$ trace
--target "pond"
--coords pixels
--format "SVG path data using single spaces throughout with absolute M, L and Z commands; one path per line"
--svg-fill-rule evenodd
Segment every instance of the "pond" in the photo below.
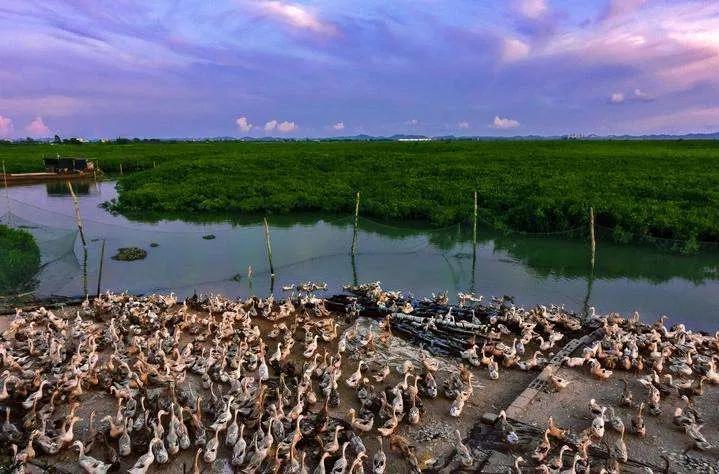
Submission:
M 86 256 L 76 230 L 72 199 L 64 185 L 52 184 L 13 187 L 9 188 L 10 222 L 35 234 L 43 254 L 43 265 L 33 287 L 37 296 L 61 295 L 72 296 L 97 292 L 101 250 L 104 240 L 105 250 L 102 262 L 102 289 L 140 293 L 172 291 L 183 297 L 197 292 L 233 295 L 281 293 L 284 285 L 310 280 L 328 282 L 328 293 L 339 291 L 345 283 L 381 280 L 383 286 L 423 296 L 446 290 L 452 297 L 459 291 L 473 291 L 486 297 L 510 295 L 521 305 L 560 304 L 579 312 L 593 305 L 599 312 L 617 311 L 625 314 L 637 309 L 645 320 L 652 320 L 665 313 L 675 322 L 687 322 L 691 328 L 713 331 L 719 318 L 719 251 L 683 256 L 641 246 L 615 244 L 603 239 L 598 240 L 595 271 L 591 271 L 588 246 L 585 241 L 501 233 L 490 229 L 479 229 L 476 261 L 473 257 L 471 224 L 462 224 L 432 231 L 409 225 L 389 225 L 360 218 L 356 257 L 351 257 L 354 217 L 305 214 L 268 217 L 276 279 L 272 285 L 268 265 L 262 216 L 202 216 L 203 222 L 165 217 L 146 222 L 108 213 L 98 205 L 117 196 L 114 182 L 75 183 L 87 244 Z M 133 261 L 112 260 L 119 248 L 138 247 L 147 252 L 146 258 Z M 0 213 L 5 214 L 8 201 L 1 195 Z M 254 276 L 247 278 L 250 265 Z

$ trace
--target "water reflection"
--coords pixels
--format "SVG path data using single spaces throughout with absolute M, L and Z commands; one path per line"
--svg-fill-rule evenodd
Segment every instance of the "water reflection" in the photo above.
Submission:
M 712 329 L 719 314 L 719 252 L 682 256 L 647 247 L 619 245 L 599 239 L 595 271 L 591 273 L 589 249 L 586 241 L 504 234 L 490 229 L 479 229 L 476 254 L 472 245 L 472 227 L 469 222 L 435 230 L 410 222 L 388 224 L 361 218 L 356 255 L 351 255 L 354 217 L 307 213 L 269 217 L 274 263 L 277 276 L 274 283 L 270 278 L 265 246 L 263 216 L 211 215 L 111 215 L 98 205 L 116 195 L 111 183 L 88 183 L 87 192 L 78 193 L 88 241 L 87 258 L 77 241 L 66 256 L 45 267 L 38 277 L 37 294 L 79 295 L 89 288 L 94 292 L 98 281 L 102 241 L 106 241 L 102 288 L 129 292 L 174 291 L 183 296 L 196 292 L 222 292 L 232 296 L 279 290 L 283 285 L 309 279 L 327 281 L 331 291 L 338 291 L 344 283 L 381 280 L 385 286 L 403 289 L 421 296 L 448 289 L 449 293 L 472 290 L 485 295 L 514 295 L 521 304 L 558 303 L 580 312 L 590 304 L 602 311 L 628 312 L 637 309 L 650 317 L 664 312 L 694 322 L 696 327 Z M 71 197 L 44 185 L 11 188 L 13 211 L 28 221 L 53 228 L 73 229 Z M 149 252 L 145 260 L 127 263 L 110 260 L 119 247 L 138 246 Z M 202 240 L 202 235 L 215 234 L 215 240 Z M 248 278 L 248 266 L 254 269 L 253 279 Z

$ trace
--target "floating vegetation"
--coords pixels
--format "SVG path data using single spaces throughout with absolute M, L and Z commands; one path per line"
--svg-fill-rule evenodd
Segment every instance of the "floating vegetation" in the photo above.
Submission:
M 202 236 L 203 239 L 208 240 L 212 240 L 216 238 L 217 237 L 213 234 L 209 234 Z
M 130 261 L 139 260 L 143 259 L 147 257 L 147 251 L 138 247 L 129 247 L 125 248 L 119 248 L 117 254 L 111 257 L 112 259 L 120 261 Z

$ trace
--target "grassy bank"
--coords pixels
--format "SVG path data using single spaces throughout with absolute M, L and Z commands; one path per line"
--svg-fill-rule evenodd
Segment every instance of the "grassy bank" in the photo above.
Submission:
M 16 291 L 32 279 L 39 269 L 40 261 L 40 255 L 38 247 L 31 235 L 25 231 L 13 229 L 0 225 L 0 294 L 7 294 Z
M 553 232 L 585 225 L 590 204 L 596 211 L 598 224 L 617 229 L 616 239 L 627 238 L 625 232 L 665 238 L 719 242 L 719 143 L 710 141 L 532 141 L 482 142 L 460 141 L 412 143 L 385 142 L 221 143 L 176 143 L 88 144 L 77 146 L 23 145 L 0 146 L 0 156 L 12 171 L 36 170 L 42 153 L 80 155 L 100 160 L 102 169 L 117 173 L 121 162 L 125 176 L 120 179 L 120 200 L 114 207 L 121 212 L 260 212 L 283 213 L 301 210 L 315 210 L 348 213 L 353 212 L 355 191 L 362 192 L 361 214 L 382 219 L 421 219 L 440 226 L 471 217 L 473 190 L 479 193 L 480 217 L 498 226 L 532 232 Z

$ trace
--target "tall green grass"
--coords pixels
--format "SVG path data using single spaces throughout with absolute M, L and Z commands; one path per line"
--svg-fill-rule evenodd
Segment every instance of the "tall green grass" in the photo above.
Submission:
M 103 170 L 118 173 L 121 162 L 125 175 L 119 181 L 119 200 L 113 207 L 121 212 L 176 212 L 287 213 L 303 209 L 347 213 L 353 212 L 355 191 L 362 192 L 361 214 L 382 219 L 421 219 L 440 226 L 472 217 L 472 192 L 478 191 L 480 217 L 496 226 L 531 232 L 555 232 L 586 225 L 589 206 L 594 206 L 598 225 L 612 228 L 618 241 L 635 235 L 684 240 L 719 242 L 719 141 L 436 141 L 417 143 L 379 142 L 300 142 L 278 143 L 238 142 L 209 142 L 60 145 L 0 145 L 0 159 L 4 159 L 11 171 L 38 170 L 42 153 L 80 155 L 100 161 Z
M 39 249 L 32 235 L 27 232 L 10 228 L 6 226 L 0 225 L 0 294 L 6 294 L 20 289 L 32 279 L 39 269 L 40 257 Z

